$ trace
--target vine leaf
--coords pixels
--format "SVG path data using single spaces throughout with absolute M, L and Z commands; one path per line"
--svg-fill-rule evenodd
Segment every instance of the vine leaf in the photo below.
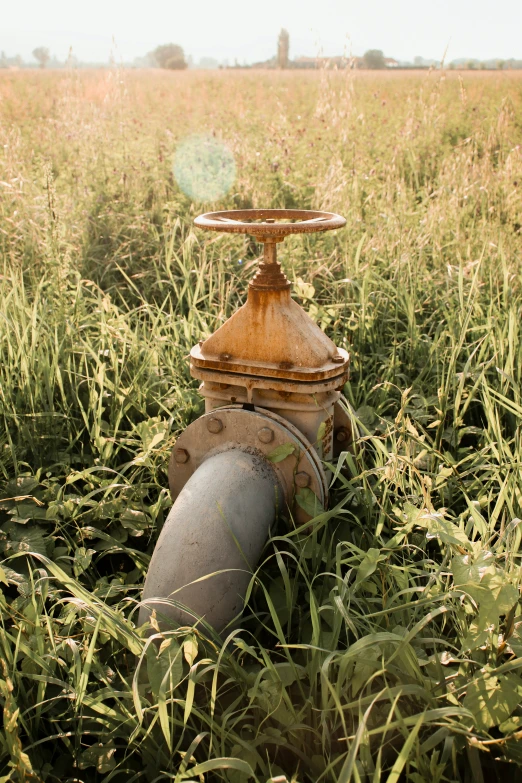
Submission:
M 267 459 L 273 463 L 278 463 L 282 461 L 287 457 L 295 452 L 296 444 L 289 443 L 285 443 L 280 445 L 267 455 Z
M 511 713 L 520 704 L 520 689 L 522 685 L 522 680 L 515 674 L 509 673 L 505 676 L 493 676 L 487 672 L 482 676 L 472 681 L 469 685 L 462 705 L 474 714 L 476 728 L 485 731 L 492 727 L 497 726 L 508 718 Z

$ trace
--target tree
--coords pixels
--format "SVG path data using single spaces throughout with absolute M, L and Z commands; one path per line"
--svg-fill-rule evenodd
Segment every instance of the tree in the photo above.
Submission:
M 182 47 L 176 44 L 171 43 L 159 46 L 150 54 L 151 58 L 156 65 L 162 68 L 177 70 L 187 69 L 187 64 Z
M 289 61 L 289 34 L 287 30 L 283 28 L 280 32 L 278 40 L 277 57 L 278 66 L 283 69 L 288 67 Z
M 505 61 L 501 59 L 499 60 L 497 60 L 496 65 L 497 69 L 502 70 L 503 70 L 505 65 Z
M 50 59 L 50 53 L 48 48 L 44 47 L 37 47 L 32 51 L 33 56 L 40 64 L 40 68 L 45 68 L 47 63 Z
M 73 53 L 73 49 L 71 45 L 69 48 L 68 56 L 65 62 L 65 66 L 72 69 L 77 67 L 79 62 L 77 56 Z
M 384 56 L 382 50 L 368 50 L 364 55 L 363 59 L 365 66 L 370 69 L 384 69 L 386 66 Z

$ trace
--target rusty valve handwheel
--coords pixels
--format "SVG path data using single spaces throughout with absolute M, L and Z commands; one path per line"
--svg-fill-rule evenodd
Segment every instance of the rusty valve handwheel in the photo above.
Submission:
M 208 230 L 253 235 L 263 242 L 272 242 L 282 241 L 288 234 L 321 232 L 341 228 L 346 224 L 346 220 L 336 213 L 308 210 L 280 209 L 248 209 L 246 210 L 232 210 L 206 213 L 196 218 L 194 222 L 197 227 Z M 277 222 L 279 221 L 297 221 L 295 222 Z

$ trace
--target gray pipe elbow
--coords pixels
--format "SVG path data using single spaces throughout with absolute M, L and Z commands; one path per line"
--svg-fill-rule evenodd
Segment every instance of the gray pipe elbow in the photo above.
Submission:
M 236 448 L 210 456 L 204 461 L 184 486 L 173 506 L 162 530 L 152 557 L 144 588 L 138 621 L 140 625 L 148 620 L 151 610 L 155 609 L 160 627 L 166 628 L 194 624 L 200 616 L 219 633 L 242 610 L 244 598 L 253 570 L 260 556 L 278 507 L 283 502 L 283 492 L 272 464 L 258 454 Z M 169 599 L 188 607 L 189 612 L 160 599 Z

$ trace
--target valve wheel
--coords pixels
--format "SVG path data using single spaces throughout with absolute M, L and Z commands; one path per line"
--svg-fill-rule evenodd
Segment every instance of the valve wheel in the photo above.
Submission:
M 289 234 L 321 232 L 341 228 L 346 224 L 346 219 L 336 213 L 310 210 L 284 209 L 248 209 L 246 210 L 231 210 L 206 213 L 197 217 L 194 221 L 195 225 L 200 228 L 213 231 L 248 234 L 259 238 L 263 241 L 273 241 L 282 240 Z

